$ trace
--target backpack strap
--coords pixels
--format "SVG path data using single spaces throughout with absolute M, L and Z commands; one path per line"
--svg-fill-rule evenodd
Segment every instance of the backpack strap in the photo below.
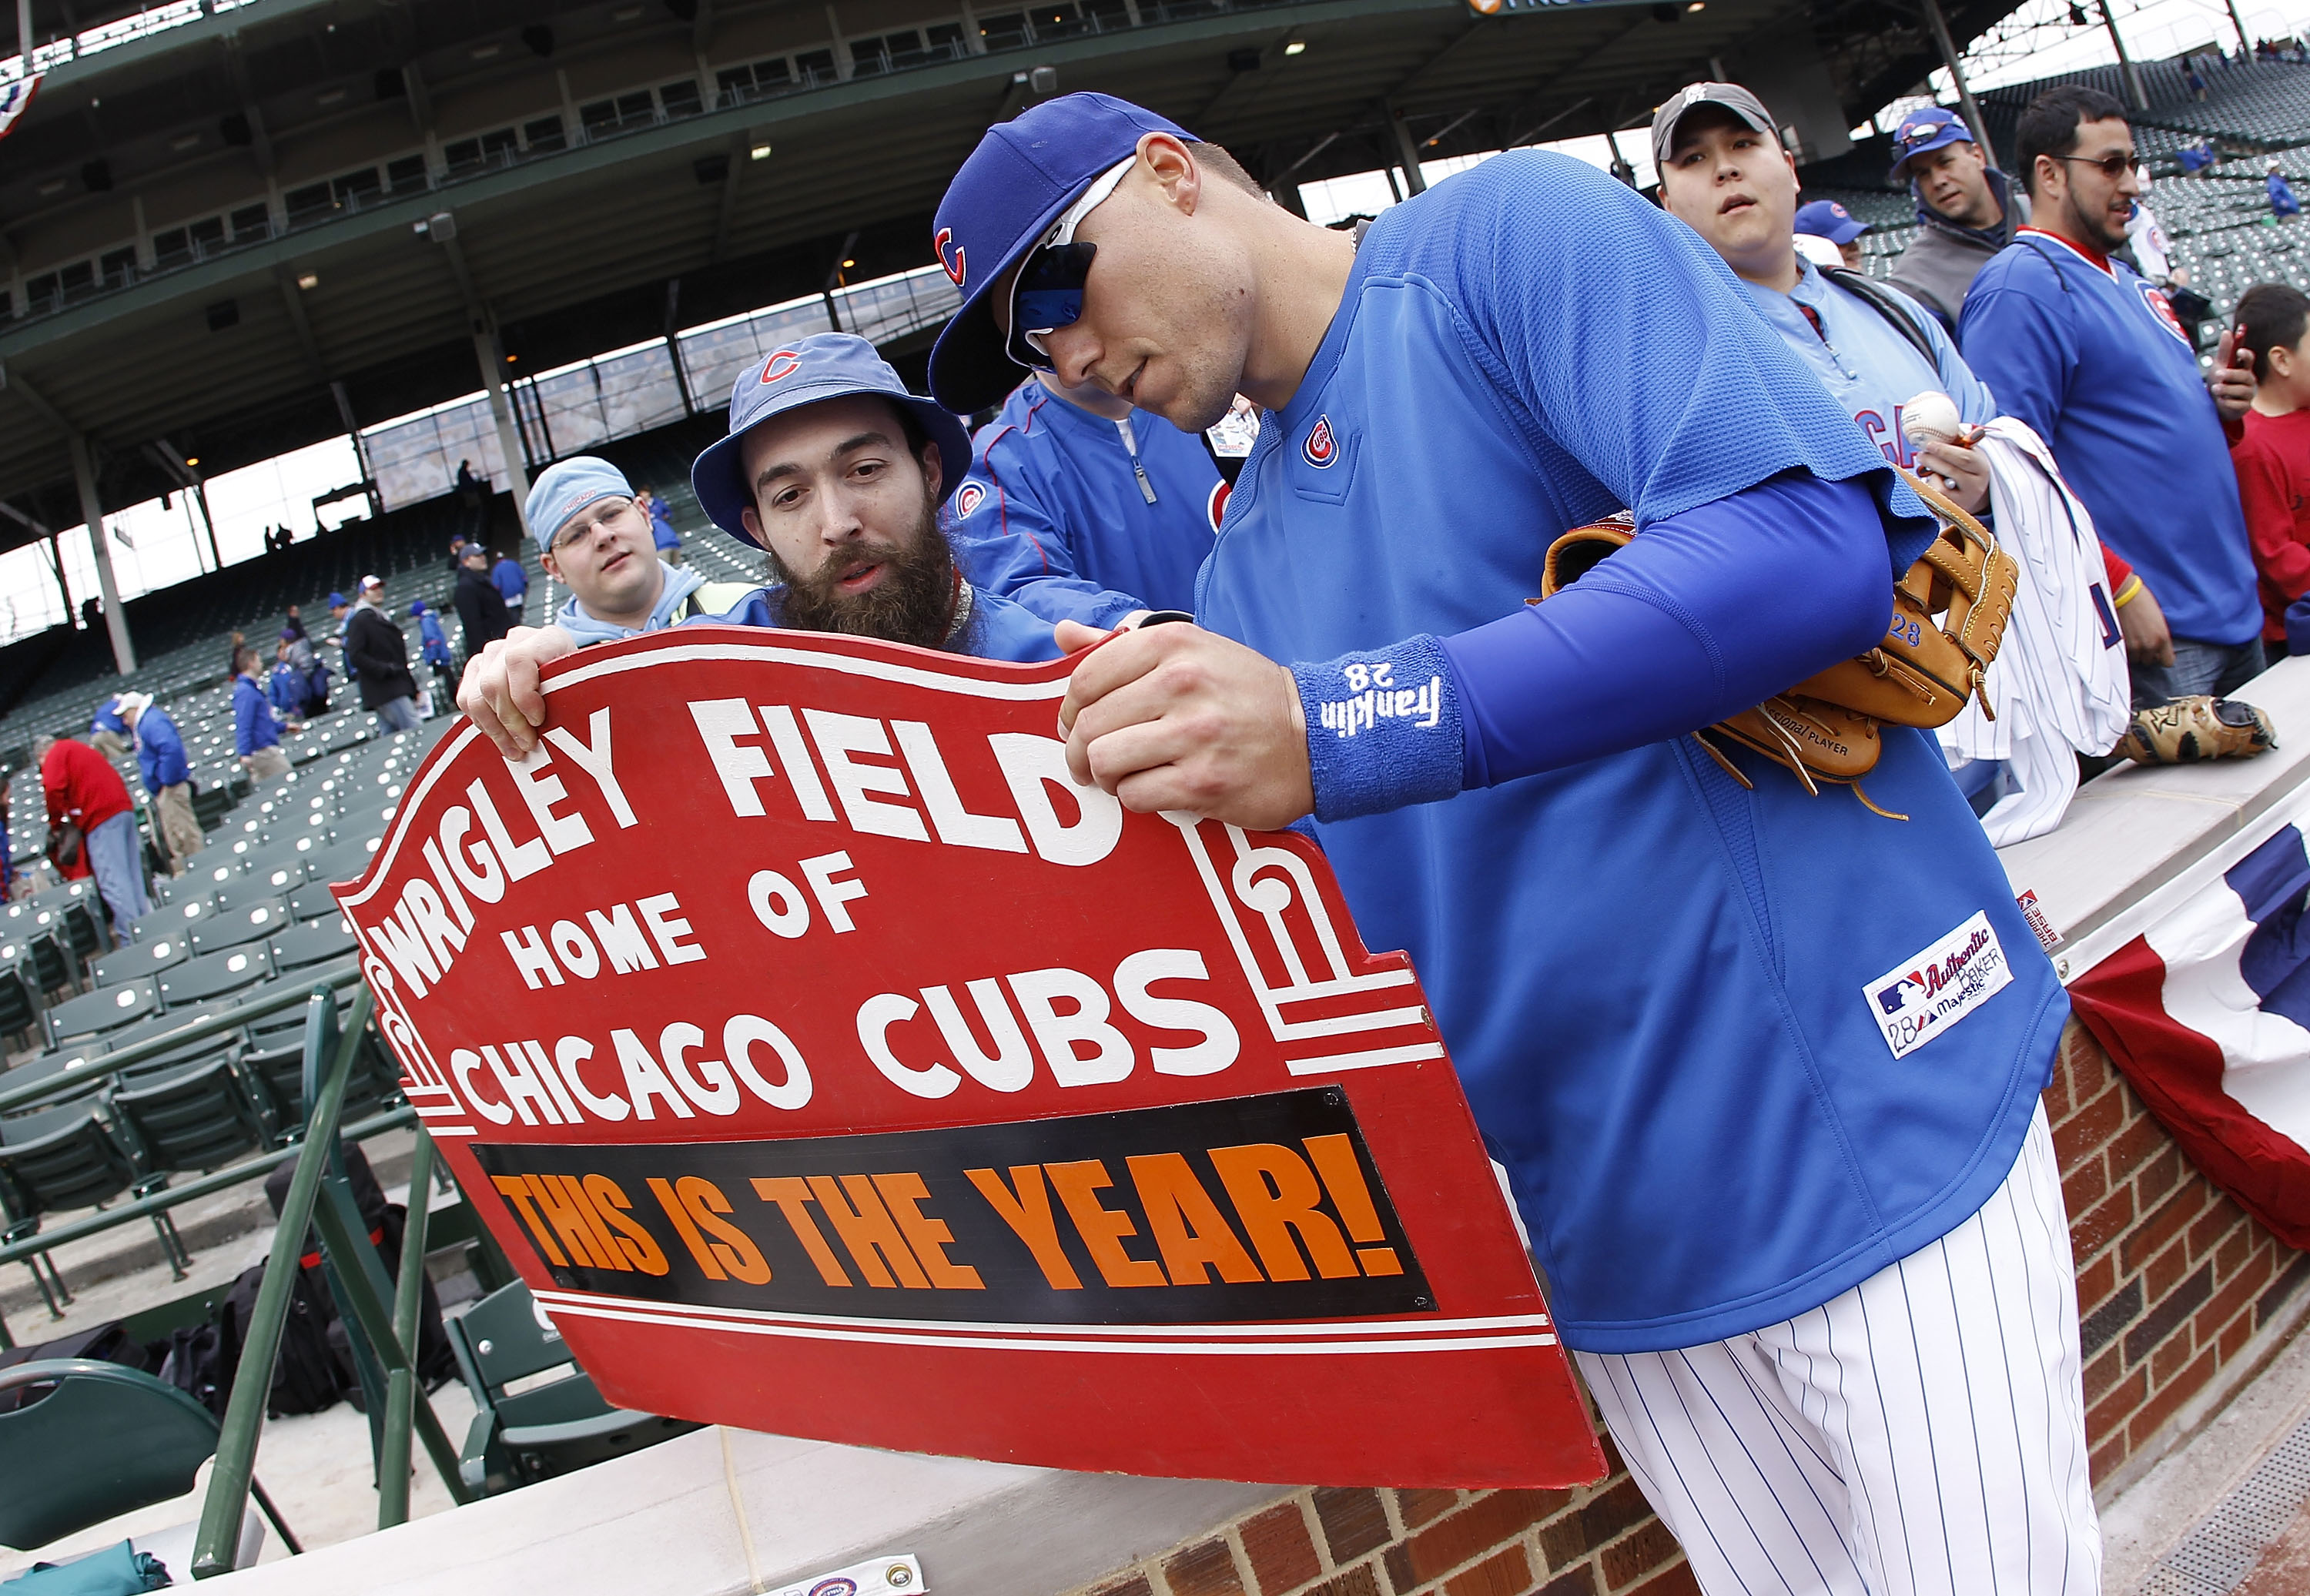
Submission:
M 1828 280 L 1868 305 L 1889 324 L 1924 358 L 1929 367 L 1938 371 L 1938 360 L 1932 343 L 1907 310 L 1888 291 L 1863 273 L 1843 266 L 1817 267 Z

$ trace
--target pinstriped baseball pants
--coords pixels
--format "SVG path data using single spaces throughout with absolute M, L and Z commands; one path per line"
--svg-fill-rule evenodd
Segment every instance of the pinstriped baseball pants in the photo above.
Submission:
M 2010 1176 L 1966 1224 L 1819 1307 L 1781 1324 L 1702 1347 L 1639 1355 L 1576 1353 L 1580 1368 L 1638 1486 L 1681 1544 L 1706 1596 L 2097 1596 L 2102 1548 L 2088 1470 L 2073 1264 L 2055 1154 L 2041 1106 Z

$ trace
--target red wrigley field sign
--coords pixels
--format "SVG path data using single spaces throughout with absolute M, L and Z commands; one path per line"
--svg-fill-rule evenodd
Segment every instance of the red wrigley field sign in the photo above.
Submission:
M 1603 1463 L 1509 1213 L 1407 958 L 1364 951 L 1321 851 L 1297 837 L 1136 813 L 1069 779 L 1054 724 L 1068 664 L 1019 667 L 847 638 L 696 628 L 592 650 L 548 670 L 549 730 L 520 767 L 463 724 L 427 759 L 363 882 L 339 889 L 412 1101 L 495 1235 L 610 1399 L 636 1410 L 835 1441 L 1075 1469 L 1263 1481 L 1445 1487 L 1559 1486 L 1597 1478 Z

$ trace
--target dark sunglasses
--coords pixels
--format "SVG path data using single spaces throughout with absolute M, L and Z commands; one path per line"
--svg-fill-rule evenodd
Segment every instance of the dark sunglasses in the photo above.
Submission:
M 2065 155 L 2054 157 L 2060 160 L 2091 166 L 2099 169 L 2106 178 L 2115 180 L 2132 169 L 2138 162 L 2137 155 L 2132 150 L 2099 158 L 2087 158 Z
M 1042 371 L 1054 370 L 1054 359 L 1041 347 L 1040 339 L 1046 334 L 1073 324 L 1081 315 L 1083 292 L 1097 246 L 1085 240 L 1040 247 L 1023 262 L 1012 296 L 1012 324 L 1006 351 L 1019 364 Z

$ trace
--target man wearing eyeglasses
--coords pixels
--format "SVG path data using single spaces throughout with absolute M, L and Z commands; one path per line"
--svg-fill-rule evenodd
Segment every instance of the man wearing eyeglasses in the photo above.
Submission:
M 2160 291 L 2114 255 L 2123 245 L 2141 180 L 2124 107 L 2102 91 L 2071 84 L 2042 93 L 2025 111 L 2017 128 L 2018 166 L 2034 200 L 2033 221 L 1977 275 L 1962 307 L 1959 345 L 2007 413 L 2025 421 L 2049 444 L 2106 542 L 2137 569 L 2157 594 L 2171 635 L 2171 660 L 2133 656 L 2132 690 L 2138 711 L 2197 695 L 2228 696 L 2262 671 L 2262 614 L 2254 564 L 2228 448 L 2240 438 L 2254 390 L 2250 351 L 2239 367 L 2234 334 L 2223 333 L 2214 369 L 2201 376 L 2195 347 Z
M 525 518 L 543 541 L 540 561 L 549 577 L 569 589 L 570 594 L 551 620 L 585 646 L 662 629 L 693 617 L 723 613 L 741 602 L 750 589 L 745 584 L 709 584 L 697 570 L 673 566 L 658 551 L 652 517 L 619 468 L 595 456 L 577 456 L 556 463 L 541 474 L 525 500 Z
M 739 375 L 731 395 L 728 435 L 702 453 L 691 469 L 699 505 L 722 530 L 766 556 L 774 584 L 750 589 L 725 613 L 672 619 L 672 624 L 720 624 L 832 632 L 1020 663 L 1050 660 L 1059 653 L 1049 621 L 966 580 L 958 570 L 939 517 L 961 475 L 946 463 L 969 461 L 969 438 L 956 417 L 931 400 L 911 394 L 864 338 L 826 332 L 773 351 Z M 559 625 L 517 629 L 469 663 L 457 704 L 510 759 L 534 749 L 546 724 L 547 702 L 538 687 L 540 669 L 579 647 L 579 637 Z M 593 539 L 604 536 L 594 514 L 581 507 L 554 524 L 586 523 Z M 533 492 L 531 525 L 547 525 Z
M 1891 727 L 1870 792 L 1900 823 L 1759 761 L 1736 780 L 1688 734 L 1881 638 L 1893 581 L 1933 531 L 1889 463 L 1750 306 L 1726 265 L 1696 234 L 1599 170 L 1541 152 L 1502 153 L 1344 234 L 1293 217 L 1177 124 L 1123 100 L 1076 93 L 991 129 L 951 185 L 934 220 L 934 247 L 963 296 L 929 367 L 941 402 L 974 409 L 1035 366 L 1202 429 L 1244 395 L 1267 411 L 1198 584 L 1197 621 L 1116 636 L 1076 664 L 1062 714 L 1072 768 L 1142 812 L 1176 809 L 1267 829 L 1312 814 L 1368 946 L 1410 950 L 1485 1140 L 1503 1166 L 1550 1283 L 1550 1309 L 1629 1463 L 1709 1592 L 2071 1592 L 2097 1588 L 2099 1548 L 2085 1463 L 2072 1274 L 2051 1135 L 2039 1106 L 2067 1003 L 1932 738 Z M 1642 528 L 1632 542 L 1546 603 L 1530 603 L 1555 536 L 1624 504 Z M 1925 969 L 1994 971 L 1924 1030 L 1893 1022 Z M 1070 648 L 1100 635 L 1072 621 L 1056 629 Z

